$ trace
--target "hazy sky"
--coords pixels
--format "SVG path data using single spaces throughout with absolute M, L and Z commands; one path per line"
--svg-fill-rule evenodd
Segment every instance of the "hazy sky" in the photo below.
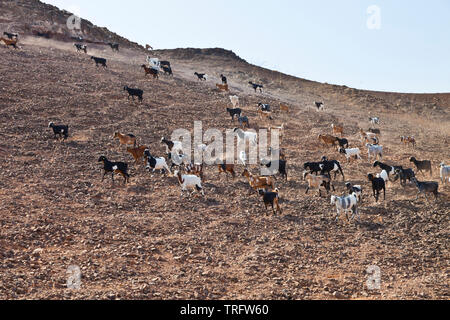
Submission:
M 188 47 L 202 48 L 219 47 L 232 50 L 241 57 L 251 63 L 307 79 L 364 89 L 407 92 L 450 92 L 450 0 L 370 0 L 319 0 L 315 1 L 293 0 L 167 0 L 163 1 L 143 0 L 45 0 L 43 1 L 75 13 L 99 26 L 103 26 L 135 42 L 152 45 L 156 49 Z

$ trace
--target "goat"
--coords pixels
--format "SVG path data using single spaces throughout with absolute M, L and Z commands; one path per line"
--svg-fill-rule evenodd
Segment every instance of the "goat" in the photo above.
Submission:
M 319 112 L 321 110 L 324 111 L 324 103 L 322 102 L 314 102 L 314 104 Z
M 428 203 L 427 193 L 433 193 L 435 197 L 436 201 L 438 199 L 439 191 L 438 193 L 439 185 L 437 182 L 420 182 L 414 177 L 413 179 L 412 177 L 412 182 L 416 185 L 419 191 L 418 196 L 417 194 L 416 201 L 417 201 L 420 195 L 420 194 L 424 194 L 425 197 Z
M 239 117 L 237 118 L 241 117 L 242 111 L 240 108 L 233 109 L 227 108 L 227 112 L 229 113 L 232 118 L 231 122 L 233 123 L 234 121 L 235 116 Z
M 306 164 L 305 162 L 303 166 L 305 171 L 310 171 L 308 172 L 313 173 L 317 175 L 322 170 L 320 166 L 321 163 L 317 162 L 307 162 Z
M 227 78 L 222 74 L 220 76 L 221 78 L 222 84 L 225 84 L 223 85 L 227 84 Z
M 85 45 L 75 43 L 74 45 L 76 48 L 77 52 L 83 51 L 86 55 L 87 53 L 87 46 Z
M 165 144 L 166 146 L 166 153 L 168 154 L 174 152 L 182 152 L 183 154 L 183 147 L 182 142 L 178 141 L 173 141 L 167 140 L 164 136 L 161 140 L 161 144 Z
M 350 210 L 352 211 L 352 215 L 351 219 L 354 220 L 355 216 L 358 215 L 359 219 L 359 223 L 360 221 L 360 217 L 357 209 L 358 197 L 356 193 L 352 193 L 351 195 L 343 197 L 331 196 L 331 205 L 335 204 L 336 205 L 337 213 L 336 221 L 339 221 L 339 219 L 341 215 L 341 211 L 345 211 L 348 222 L 349 220 L 348 213 L 346 213 Z
M 337 137 L 335 137 L 338 143 L 341 148 L 349 148 L 349 141 L 346 139 L 345 138 L 341 139 Z
M 194 75 L 196 75 L 199 81 L 207 81 L 207 74 L 202 74 L 195 72 Z
M 228 173 L 232 175 L 233 179 L 234 180 L 236 176 L 236 173 L 234 169 L 235 168 L 234 164 L 228 164 L 222 163 L 224 164 L 218 164 L 219 178 L 221 174 L 221 173 L 225 173 L 225 174 L 228 180 Z
M 394 175 L 396 170 L 399 169 L 403 169 L 403 167 L 401 166 L 390 166 L 383 163 L 379 161 L 375 161 L 373 165 L 374 168 L 379 167 L 383 170 L 385 170 L 388 174 L 389 175 Z
M 249 118 L 246 116 L 240 116 L 238 119 L 240 125 L 244 130 L 246 125 L 247 128 L 250 128 Z
M 205 196 L 203 189 L 202 184 L 201 178 L 195 175 L 182 175 L 179 171 L 175 171 L 173 175 L 177 177 L 179 183 L 182 188 L 182 195 L 183 197 L 183 192 L 190 188 L 194 189 L 193 193 L 194 192 L 196 191 L 200 193 L 204 196 Z
M 303 174 L 303 180 L 305 180 L 308 182 L 308 186 L 305 194 L 308 194 L 309 190 L 312 188 L 316 189 L 319 193 L 320 198 L 322 196 L 321 192 L 320 187 L 324 186 L 328 194 L 329 192 L 330 194 L 330 185 L 333 186 L 334 191 L 334 187 L 331 183 L 331 179 L 328 177 L 322 175 L 316 176 L 312 175 L 310 172 L 306 171 Z
M 412 178 L 415 177 L 415 174 L 413 170 L 411 169 L 405 169 L 401 168 L 403 169 L 395 169 L 395 175 L 393 179 L 394 182 L 400 179 L 400 182 L 402 186 L 406 186 L 406 182 L 408 179 L 411 183 L 412 182 Z
M 267 212 L 269 205 L 272 207 L 273 213 L 275 216 L 278 212 L 281 216 L 282 212 L 281 207 L 280 208 L 279 201 L 279 191 L 280 190 L 276 189 L 272 192 L 268 192 L 264 190 L 259 190 L 259 194 L 263 197 L 263 199 L 265 206 Z M 277 210 L 275 212 L 275 205 Z
M 369 120 L 370 123 L 374 125 L 380 124 L 380 120 L 379 117 L 370 117 Z
M 266 162 L 268 161 L 262 161 L 261 166 L 262 167 L 266 167 L 271 170 L 270 175 L 272 176 L 276 176 L 274 175 L 279 174 L 286 179 L 286 182 L 288 180 L 287 165 L 287 160 L 283 160 L 279 159 L 281 160 L 277 160 Z
M 367 143 L 366 146 L 368 149 L 368 160 L 370 163 L 372 157 L 375 159 L 373 160 L 377 160 L 378 155 L 381 160 L 383 157 L 383 148 L 382 146 L 374 145 Z
M 253 176 L 246 168 L 242 174 L 242 177 L 247 177 L 250 187 L 254 189 L 256 191 L 260 189 L 266 189 L 270 187 L 270 188 L 275 189 L 274 182 L 272 178 L 270 177 L 259 177 Z
M 127 152 L 131 154 L 135 160 L 135 163 L 138 164 L 141 160 L 145 164 L 144 152 L 149 148 L 146 146 L 141 146 L 139 147 L 132 147 L 134 148 L 127 147 Z
M 168 61 L 160 61 L 159 63 L 161 67 L 166 67 L 171 68 L 171 63 Z
M 13 40 L 14 38 L 18 39 L 18 34 L 14 33 L 5 32 L 2 34 L 8 37 L 8 39 Z
M 400 138 L 402 143 L 404 143 L 406 145 L 411 144 L 414 149 L 416 146 L 416 138 L 415 140 L 414 136 L 401 136 Z
M 145 157 L 147 158 L 147 162 L 146 169 L 150 171 L 152 169 L 153 169 L 153 173 L 157 170 L 165 171 L 167 170 L 171 175 L 171 171 L 167 164 L 166 160 L 163 158 L 156 158 L 151 155 L 149 149 L 146 149 L 144 152 Z
M 236 132 L 238 139 L 238 145 L 243 141 L 247 140 L 254 146 L 256 146 L 258 141 L 257 133 L 251 132 L 246 132 L 239 128 L 235 128 L 234 131 L 235 134 Z
M 330 145 L 335 146 L 337 141 L 337 138 L 333 136 L 329 135 L 324 135 L 320 134 L 318 137 L 319 141 L 323 142 L 326 145 Z
M 119 141 L 119 146 L 122 145 L 133 145 L 135 148 L 136 146 L 136 137 L 132 134 L 125 134 L 127 135 L 122 134 L 119 132 L 115 132 L 113 138 L 114 139 L 118 139 Z
M 6 38 L 0 37 L 0 42 L 3 41 L 7 47 L 11 46 L 16 49 L 19 47 L 17 47 L 17 43 L 18 41 L 16 37 L 16 39 L 12 39 L 12 40 Z
M 154 79 L 158 79 L 159 77 L 159 71 L 156 69 L 147 67 L 146 65 L 142 65 L 141 68 L 143 68 L 145 71 L 145 76 L 149 75 L 149 74 L 153 76 Z
M 219 91 L 223 91 L 228 92 L 229 90 L 228 84 L 216 84 L 216 88 L 217 87 Z
M 348 163 L 352 157 L 355 157 L 357 159 L 361 160 L 360 152 L 361 152 L 359 148 L 348 149 L 340 148 L 339 149 L 339 153 L 343 154 L 346 156 Z
M 232 96 L 229 96 L 231 102 L 234 108 L 238 107 L 240 103 L 239 102 L 239 97 L 236 95 Z
M 99 67 L 97 66 L 101 65 L 105 68 L 107 68 L 107 64 L 106 66 L 107 61 L 106 59 L 93 56 L 92 55 L 90 59 L 95 61 L 96 66 Z
M 372 184 L 373 194 L 375 198 L 377 203 L 379 199 L 381 190 L 382 191 L 384 191 L 384 200 L 386 200 L 386 183 L 384 179 L 382 178 L 375 177 L 371 174 L 369 174 L 368 177 L 369 182 L 373 183 Z
M 271 106 L 268 104 L 258 103 L 258 110 L 265 112 L 271 112 Z
M 128 95 L 127 100 L 131 99 L 130 98 L 130 96 L 133 100 L 134 102 L 134 98 L 135 96 L 139 98 L 138 99 L 141 103 L 143 100 L 143 90 L 134 88 L 130 88 L 127 86 L 125 86 L 123 90 L 128 92 Z
M 367 141 L 374 140 L 376 143 L 377 144 L 379 140 L 376 134 L 375 133 L 367 132 L 366 132 L 362 129 L 360 129 L 360 134 L 362 142 L 363 141 Z
M 65 141 L 68 138 L 69 134 L 69 127 L 66 125 L 56 125 L 52 122 L 50 122 L 48 126 L 48 127 L 53 129 L 55 139 L 56 139 L 58 135 L 61 140 L 62 137 Z
M 418 171 L 424 174 L 422 171 L 427 171 L 431 174 L 429 175 L 432 176 L 432 166 L 431 161 L 427 160 L 422 161 L 418 161 L 415 157 L 411 157 L 410 160 L 411 163 L 412 161 L 415 165 Z
M 340 162 L 336 160 L 332 160 L 330 161 L 326 159 L 322 159 L 324 160 L 319 164 L 319 168 L 322 176 L 323 175 L 328 174 L 328 175 L 331 179 L 331 172 L 334 172 L 334 178 L 335 180 L 339 171 L 343 177 L 343 181 L 345 181 L 345 178 Z
M 440 176 L 442 183 L 446 184 L 448 179 L 450 176 L 450 166 L 446 166 L 444 162 L 443 161 L 440 165 Z
M 283 111 L 289 113 L 290 111 L 290 110 L 289 106 L 284 104 L 280 103 L 280 111 Z
M 333 124 L 331 125 L 333 132 L 333 134 L 340 134 L 341 136 L 342 137 L 344 133 L 344 127 L 341 125 L 337 125 Z
M 254 83 L 250 81 L 249 83 L 253 88 L 255 91 L 256 93 L 258 89 L 259 89 L 262 94 L 262 90 L 264 87 L 263 85 Z
M 104 165 L 103 169 L 104 171 L 103 177 L 102 178 L 102 182 L 107 173 L 111 173 L 112 175 L 112 181 L 114 184 L 114 175 L 115 173 L 120 174 L 124 177 L 125 181 L 124 182 L 125 185 L 128 181 L 129 183 L 130 176 L 128 173 L 128 164 L 127 164 L 123 162 L 110 162 L 105 156 L 101 156 L 98 161 L 98 162 L 102 162 Z
M 258 110 L 259 118 L 261 120 L 273 120 L 272 115 L 273 114 L 269 111 Z
M 170 66 L 161 66 L 165 75 L 173 76 L 173 72 Z
M 111 47 L 112 51 L 116 51 L 119 52 L 119 44 L 117 43 L 109 43 L 107 44 Z
M 359 185 L 354 185 L 350 183 L 346 183 L 345 186 L 350 195 L 353 194 L 354 194 L 359 198 L 357 199 L 361 202 L 363 190 L 361 186 Z

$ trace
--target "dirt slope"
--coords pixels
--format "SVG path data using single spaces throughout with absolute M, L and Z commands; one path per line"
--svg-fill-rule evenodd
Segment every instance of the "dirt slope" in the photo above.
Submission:
M 97 68 L 87 56 L 75 53 L 70 43 L 29 37 L 23 39 L 21 51 L 0 47 L 0 155 L 2 162 L 0 173 L 0 299 L 190 299 L 448 299 L 450 186 L 440 187 L 440 199 L 427 204 L 423 198 L 415 201 L 416 190 L 411 185 L 404 189 L 397 184 L 389 186 L 386 201 L 378 204 L 370 197 L 366 174 L 376 171 L 366 160 L 350 165 L 333 150 L 319 146 L 316 136 L 320 133 L 329 133 L 331 122 L 344 122 L 351 144 L 361 147 L 357 133 L 359 126 L 367 128 L 368 114 L 381 116 L 382 143 L 386 151 L 385 161 L 410 167 L 409 156 L 433 160 L 433 178 L 418 176 L 422 179 L 439 181 L 438 165 L 442 161 L 450 162 L 449 95 L 417 95 L 365 92 L 298 79 L 250 65 L 228 52 L 219 49 L 159 51 L 153 55 L 172 60 L 175 78 L 163 77 L 158 81 L 146 79 L 139 65 L 145 62 L 145 54 L 130 47 L 114 54 L 102 46 L 90 46 L 90 53 L 108 58 L 108 70 Z M 132 158 L 110 138 L 114 131 L 132 132 L 157 155 L 165 155 L 159 140 L 178 128 L 192 129 L 194 121 L 201 120 L 204 128 L 232 129 L 225 109 L 229 104 L 228 95 L 214 91 L 214 84 L 221 72 L 228 74 L 233 93 L 238 94 L 255 128 L 265 126 L 257 120 L 255 104 L 261 100 L 276 106 L 281 100 L 290 104 L 292 110 L 290 115 L 275 113 L 275 124 L 287 123 L 285 143 L 289 161 L 289 181 L 276 181 L 281 191 L 283 216 L 266 216 L 259 197 L 250 194 L 247 182 L 240 176 L 233 180 L 218 176 L 216 168 L 208 168 L 204 185 L 206 198 L 180 199 L 180 189 L 175 178 L 149 174 L 141 167 L 131 167 L 131 183 L 125 187 L 101 180 L 100 166 L 97 162 L 100 155 L 132 163 Z M 324 155 L 341 160 L 347 180 L 364 185 L 365 195 L 361 209 L 361 223 L 334 222 L 335 212 L 327 196 L 305 195 L 306 184 L 301 178 L 303 162 L 320 159 Z M 69 123 L 71 136 L 65 144 L 53 140 L 51 131 L 46 127 L 49 121 Z M 71 265 L 80 266 L 82 274 L 82 289 L 74 291 L 66 288 L 66 270 Z M 367 291 L 367 266 L 378 265 L 382 273 L 381 290 Z M 123 85 L 145 89 L 144 104 L 127 101 Z M 416 150 L 400 145 L 399 135 L 414 134 L 419 142 Z M 255 95 L 246 84 L 250 80 L 264 82 L 267 92 Z M 310 107 L 314 100 L 325 100 L 327 112 L 318 113 Z M 208 73 L 212 79 L 206 83 L 198 83 L 192 73 L 196 71 Z M 344 192 L 343 181 L 336 181 L 337 195 Z

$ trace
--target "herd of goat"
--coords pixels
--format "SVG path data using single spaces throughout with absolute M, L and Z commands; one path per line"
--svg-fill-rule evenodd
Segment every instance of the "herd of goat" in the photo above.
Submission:
M 203 185 L 205 174 L 204 164 L 199 163 L 193 164 L 188 161 L 181 142 L 162 138 L 161 142 L 166 148 L 166 157 L 154 157 L 147 146 L 139 146 L 135 135 L 116 132 L 113 139 L 119 139 L 119 145 L 124 145 L 137 164 L 142 164 L 153 173 L 157 170 L 177 178 L 183 193 L 190 189 L 205 196 Z M 398 166 L 391 166 L 381 162 L 384 155 L 380 142 L 381 130 L 375 127 L 381 123 L 379 117 L 372 117 L 368 119 L 372 127 L 367 131 L 360 129 L 361 144 L 366 147 L 369 162 L 374 161 L 373 167 L 382 170 L 379 174 L 368 174 L 367 178 L 371 186 L 374 198 L 377 203 L 382 193 L 386 201 L 387 183 L 399 181 L 404 188 L 408 181 L 417 187 L 418 193 L 416 200 L 423 194 L 428 202 L 428 193 L 438 198 L 439 183 L 418 181 L 415 170 Z M 267 176 L 252 175 L 248 166 L 246 153 L 242 152 L 239 157 L 239 162 L 245 167 L 242 176 L 246 178 L 252 190 L 262 197 L 267 211 L 270 207 L 274 213 L 282 213 L 279 190 L 275 185 L 276 176 L 280 175 L 288 181 L 287 160 L 282 147 L 275 153 L 270 150 L 272 154 L 279 154 L 279 158 L 260 159 L 260 166 L 270 168 L 275 164 L 277 169 Z M 315 190 L 322 196 L 321 189 L 325 189 L 328 194 L 336 189 L 333 183 L 339 173 L 345 183 L 345 176 L 340 161 L 324 157 L 318 162 L 306 162 L 303 166 L 303 179 L 308 185 L 306 191 Z M 349 163 L 352 159 L 361 160 L 361 149 L 357 147 L 350 148 L 349 140 L 344 138 L 345 130 L 343 125 L 331 124 L 332 134 L 321 134 L 318 138 L 323 145 L 336 147 L 338 154 L 344 155 Z M 358 215 L 358 205 L 362 200 L 363 186 L 346 182 L 346 196 L 331 196 L 331 204 L 336 206 L 338 220 L 342 213 L 352 213 L 352 220 Z M 237 119 L 241 127 L 233 129 L 239 141 L 245 140 L 254 146 L 258 143 L 257 133 L 245 130 L 250 127 L 250 120 L 239 106 L 239 96 L 230 96 L 232 108 L 226 108 L 233 124 Z M 103 164 L 103 181 L 106 175 L 111 174 L 112 183 L 116 174 L 123 176 L 125 185 L 130 179 L 128 164 L 124 162 L 112 162 L 102 155 L 97 161 Z M 168 75 L 173 76 L 170 61 L 157 61 L 156 67 L 153 60 L 147 57 L 148 66 L 142 65 L 146 75 L 150 75 L 157 80 L 161 69 Z M 418 160 L 412 156 L 409 161 L 413 163 L 418 173 L 432 175 L 432 165 L 430 160 Z M 260 120 L 273 121 L 273 110 L 269 104 L 260 103 L 256 106 Z M 220 158 L 216 163 L 219 174 L 231 175 L 234 180 L 236 176 L 236 164 L 224 164 Z M 50 121 L 49 126 L 53 131 L 55 137 L 66 140 L 69 136 L 69 125 L 56 125 Z M 140 89 L 126 86 L 122 89 L 128 93 L 128 97 L 142 102 L 144 91 Z M 440 169 L 441 182 L 445 184 L 450 180 L 450 167 L 441 162 Z M 6 38 L 0 38 L 8 46 L 17 47 L 18 35 L 5 32 Z M 227 76 L 220 74 L 221 84 L 215 84 L 220 91 L 229 91 Z M 89 58 L 98 66 L 107 67 L 107 59 L 93 56 Z M 416 147 L 416 139 L 412 136 L 401 136 L 401 142 Z M 76 43 L 74 45 L 77 51 L 87 53 L 87 45 Z M 198 81 L 207 81 L 208 74 L 195 72 Z M 277 127 L 269 126 L 269 130 L 279 130 L 282 139 L 285 130 L 284 125 Z M 264 85 L 248 82 L 255 91 L 262 91 Z M 279 108 L 280 112 L 290 113 L 290 107 L 281 103 Z M 319 112 L 325 109 L 324 102 L 313 102 Z M 119 51 L 119 45 L 110 43 L 112 51 Z M 207 145 L 199 145 L 199 151 L 203 152 L 207 150 Z

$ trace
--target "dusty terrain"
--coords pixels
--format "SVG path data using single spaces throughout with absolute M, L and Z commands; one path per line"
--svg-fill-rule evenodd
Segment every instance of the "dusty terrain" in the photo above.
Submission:
M 450 186 L 440 186 L 440 200 L 427 202 L 422 198 L 415 201 L 417 190 L 411 185 L 403 188 L 397 183 L 388 186 L 387 200 L 377 204 L 370 195 L 366 174 L 379 171 L 369 165 L 365 151 L 363 161 L 351 164 L 333 150 L 318 145 L 318 133 L 329 133 L 332 122 L 345 122 L 346 134 L 352 145 L 362 147 L 357 134 L 359 127 L 368 128 L 368 114 L 381 117 L 381 143 L 385 148 L 385 162 L 410 167 L 410 156 L 433 161 L 433 177 L 419 175 L 420 180 L 439 180 L 439 165 L 443 160 L 450 164 L 450 94 L 425 95 L 367 92 L 298 79 L 249 65 L 231 53 L 220 49 L 157 51 L 152 55 L 172 61 L 175 78 L 162 76 L 160 80 L 146 79 L 139 66 L 145 62 L 145 51 L 130 45 L 117 54 L 101 45 L 91 45 L 88 56 L 76 53 L 71 43 L 24 36 L 19 51 L 0 46 L 0 155 L 2 162 L 0 173 L 0 299 L 379 299 L 449 299 L 449 240 Z M 194 121 L 202 120 L 204 128 L 231 129 L 232 125 L 225 109 L 229 104 L 228 94 L 217 92 L 214 86 L 220 73 L 228 74 L 232 92 L 238 95 L 255 128 L 265 127 L 256 117 L 256 102 L 267 102 L 276 107 L 282 100 L 292 108 L 289 115 L 276 112 L 274 124 L 286 123 L 287 129 L 283 146 L 288 152 L 289 181 L 276 181 L 281 191 L 283 216 L 266 215 L 260 197 L 249 195 L 248 183 L 240 176 L 234 181 L 218 176 L 216 168 L 208 168 L 204 185 L 206 198 L 180 198 L 180 188 L 175 178 L 150 174 L 141 167 L 132 166 L 133 160 L 111 137 L 114 131 L 132 132 L 157 155 L 163 156 L 165 149 L 158 141 L 179 128 L 193 129 Z M 301 178 L 303 162 L 320 160 L 323 155 L 342 161 L 347 180 L 364 185 L 365 194 L 361 208 L 361 223 L 335 222 L 335 210 L 328 197 L 305 193 L 306 184 Z M 102 155 L 131 164 L 131 184 L 125 186 L 106 180 L 101 182 L 101 165 L 96 161 Z M 49 121 L 70 124 L 70 138 L 64 143 L 56 141 L 47 126 Z M 366 268 L 376 264 L 382 272 L 381 290 L 368 291 Z M 81 290 L 68 290 L 66 270 L 71 265 L 80 266 L 82 274 Z M 143 104 L 127 101 L 123 85 L 145 89 Z M 419 144 L 415 150 L 400 144 L 399 135 L 415 135 Z M 251 80 L 264 82 L 266 93 L 256 94 L 245 84 Z M 97 68 L 89 58 L 90 54 L 108 58 L 108 69 Z M 209 73 L 210 81 L 200 84 L 193 75 L 195 71 Z M 321 114 L 311 108 L 316 99 L 326 102 L 326 111 Z M 342 179 L 338 179 L 336 195 L 344 192 Z

